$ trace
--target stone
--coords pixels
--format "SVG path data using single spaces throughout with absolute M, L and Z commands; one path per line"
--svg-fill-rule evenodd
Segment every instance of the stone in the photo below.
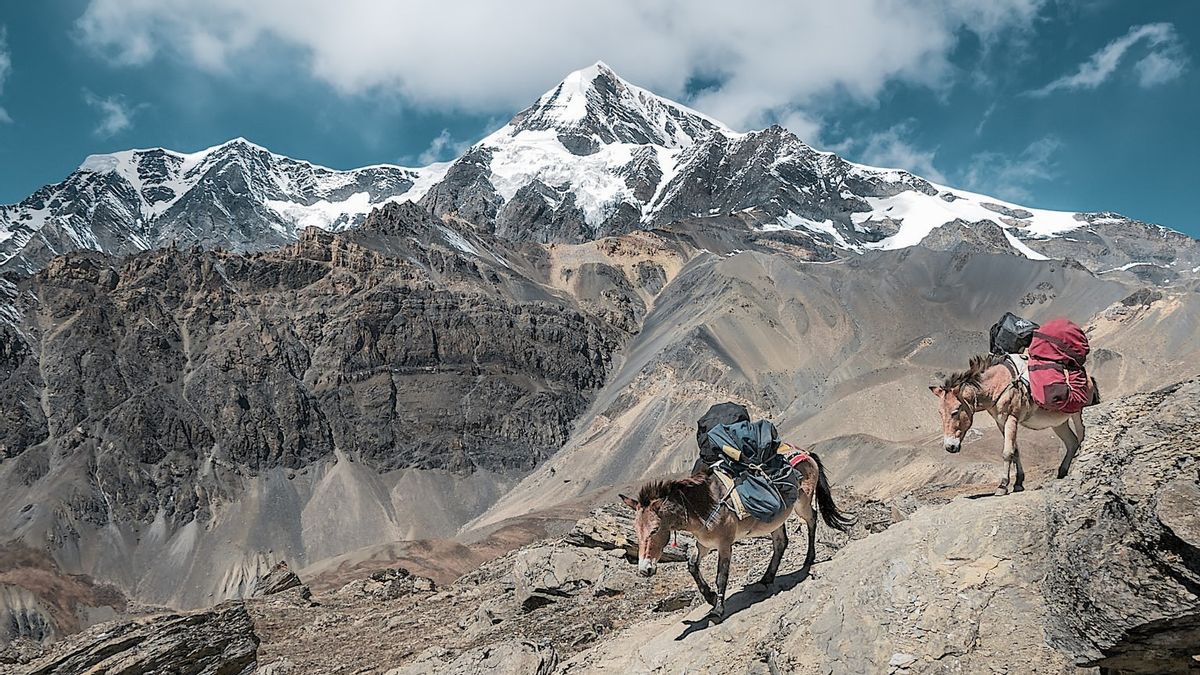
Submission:
M 225 603 L 205 612 L 159 615 L 131 621 L 121 621 L 99 624 L 50 646 L 46 654 L 29 664 L 23 675 L 67 675 L 86 672 L 137 673 L 173 673 L 199 675 L 247 675 L 256 669 L 259 640 L 250 617 L 242 603 Z
M 302 597 L 309 597 L 311 594 L 296 574 L 291 571 L 286 561 L 279 561 L 269 572 L 258 579 L 252 595 L 256 597 L 263 597 L 273 595 L 293 588 L 302 589 L 300 592 Z

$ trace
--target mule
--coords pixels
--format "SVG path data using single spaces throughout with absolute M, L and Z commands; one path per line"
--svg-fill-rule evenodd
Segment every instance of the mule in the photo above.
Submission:
M 1028 388 L 1006 363 L 1007 357 L 995 355 L 980 355 L 971 358 L 968 370 L 947 376 L 940 386 L 931 386 L 930 390 L 940 399 L 940 413 L 943 425 L 943 448 L 952 454 L 961 451 L 965 434 L 972 427 L 975 413 L 986 411 L 991 415 L 1004 438 L 1003 457 L 1005 464 L 1005 474 L 994 494 L 1007 495 L 1014 467 L 1016 475 L 1010 491 L 1017 492 L 1024 490 L 1024 472 L 1021 462 L 1017 434 L 1019 427 L 1037 430 L 1052 429 L 1062 442 L 1065 451 L 1057 473 L 1059 479 L 1065 477 L 1084 438 L 1085 431 L 1081 413 L 1064 413 L 1040 408 L 1033 399 Z M 1093 398 L 1099 394 L 1093 381 Z
M 815 453 L 809 453 L 808 458 L 796 465 L 799 491 L 795 504 L 772 521 L 766 522 L 750 517 L 739 519 L 733 509 L 725 505 L 726 495 L 724 484 L 709 468 L 682 479 L 652 481 L 642 486 L 637 499 L 621 495 L 621 500 L 636 511 L 635 529 L 639 545 L 639 574 L 649 577 L 655 574 L 658 562 L 673 531 L 688 531 L 695 537 L 697 544 L 689 554 L 688 569 L 703 597 L 713 608 L 705 617 L 716 624 L 722 620 L 733 543 L 742 539 L 770 534 L 773 546 L 772 557 L 759 584 L 767 588 L 773 583 L 788 542 L 786 520 L 794 511 L 807 526 L 808 547 L 802 568 L 807 573 L 815 558 L 815 529 L 817 512 L 829 527 L 842 531 L 847 530 L 853 521 L 839 511 L 831 495 L 823 466 Z M 700 566 L 702 559 L 714 549 L 719 553 L 715 590 L 702 577 Z

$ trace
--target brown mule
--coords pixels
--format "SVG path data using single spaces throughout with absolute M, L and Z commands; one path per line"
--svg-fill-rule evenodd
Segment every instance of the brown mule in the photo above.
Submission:
M 722 481 L 709 469 L 682 479 L 652 481 L 642 486 L 637 500 L 621 494 L 621 500 L 636 511 L 635 528 L 639 544 L 639 574 L 652 576 L 672 531 L 688 531 L 696 537 L 697 545 L 689 554 L 688 568 L 701 594 L 713 607 L 706 617 L 715 623 L 722 620 L 733 543 L 744 538 L 771 534 L 773 546 L 772 558 L 760 583 L 767 587 L 774 582 L 779 565 L 788 543 L 786 520 L 793 510 L 807 525 L 808 548 L 802 570 L 810 569 L 815 557 L 815 531 L 817 507 L 822 518 L 829 527 L 845 531 L 853 521 L 839 512 L 832 498 L 822 464 L 816 454 L 809 452 L 809 457 L 798 464 L 800 494 L 794 506 L 772 521 L 766 522 L 750 517 L 739 519 L 732 509 L 721 505 L 726 496 Z M 719 553 L 715 593 L 701 575 L 700 561 L 713 549 Z
M 1057 473 L 1058 478 L 1065 477 L 1084 438 L 1084 427 L 1081 413 L 1063 413 L 1041 408 L 1032 398 L 1027 387 L 1017 379 L 1005 362 L 1006 356 L 980 355 L 971 358 L 968 370 L 950 375 L 940 386 L 931 386 L 930 390 L 939 398 L 944 433 L 943 446 L 948 453 L 960 452 L 965 434 L 972 426 L 975 413 L 985 411 L 993 417 L 1004 438 L 1003 457 L 1006 463 L 1006 472 L 996 491 L 997 495 L 1008 494 L 1011 472 L 1015 465 L 1016 473 L 1011 491 L 1023 491 L 1024 472 L 1021 463 L 1017 438 L 1018 426 L 1036 430 L 1052 428 L 1064 445 L 1065 453 Z M 1093 397 L 1098 395 L 1093 379 Z

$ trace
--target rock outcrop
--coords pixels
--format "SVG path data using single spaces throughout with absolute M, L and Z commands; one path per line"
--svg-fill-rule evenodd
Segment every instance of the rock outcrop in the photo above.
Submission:
M 157 616 L 136 621 L 102 624 L 53 645 L 46 654 L 17 670 L 21 675 L 71 675 L 88 672 L 103 673 L 175 673 L 181 675 L 237 675 L 254 672 L 259 641 L 249 614 L 241 604 L 232 603 L 199 613 Z
M 1051 503 L 1047 572 L 1043 585 L 1051 611 L 1049 642 L 1076 656 L 1080 663 L 1125 672 L 1167 672 L 1200 667 L 1194 657 L 1200 655 L 1200 380 L 1191 380 L 1153 392 L 1129 397 L 1112 406 L 1101 407 L 1089 416 L 1088 457 L 1068 477 L 1063 499 Z
M 286 561 L 280 561 L 267 573 L 259 578 L 252 593 L 253 597 L 263 597 L 278 594 L 293 589 L 297 589 L 300 596 L 306 598 L 310 596 L 311 592 L 296 573 L 292 572 Z

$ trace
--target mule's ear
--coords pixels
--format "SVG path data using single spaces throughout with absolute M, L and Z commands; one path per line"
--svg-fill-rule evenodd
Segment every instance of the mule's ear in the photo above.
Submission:
M 619 496 L 622 502 L 623 502 L 632 509 L 637 510 L 639 506 L 637 501 L 625 495 L 621 494 Z
M 931 385 L 929 388 L 932 393 L 936 396 L 940 398 L 944 395 L 944 391 L 941 386 Z

